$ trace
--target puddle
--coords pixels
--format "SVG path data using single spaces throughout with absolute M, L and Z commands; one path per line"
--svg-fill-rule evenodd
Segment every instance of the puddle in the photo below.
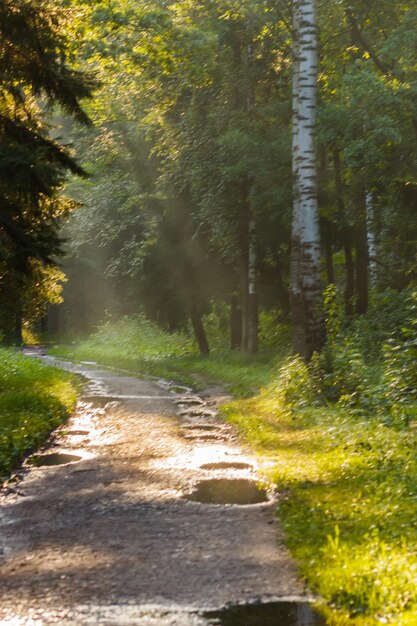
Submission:
M 215 462 L 211 463 L 207 463 L 200 466 L 201 469 L 210 470 L 225 470 L 229 469 L 242 470 L 253 469 L 253 466 L 251 464 L 243 462 Z
M 174 385 L 170 385 L 169 388 L 176 393 L 182 394 L 183 393 L 191 393 L 192 391 L 192 389 L 188 387 L 184 386 Z
M 268 501 L 268 496 L 266 490 L 259 487 L 254 481 L 245 479 L 214 479 L 210 480 L 203 480 L 197 483 L 195 490 L 190 494 L 184 496 L 185 499 L 197 502 L 209 504 L 237 504 L 241 505 L 254 504 Z
M 193 432 L 204 431 L 214 431 L 219 430 L 219 426 L 215 425 L 207 424 L 200 424 L 196 425 L 189 425 L 181 427 L 185 430 Z
M 221 435 L 213 434 L 203 434 L 205 433 L 199 434 L 198 433 L 188 435 L 184 435 L 186 440 L 201 442 L 207 441 L 208 442 L 219 442 L 226 441 L 229 439 L 226 437 Z
M 262 604 L 258 604 L 234 606 L 228 607 L 220 611 L 211 611 L 204 613 L 204 617 L 210 620 L 210 624 L 221 626 L 325 626 L 326 623 L 323 617 L 307 603 L 299 602 L 281 601 L 283 602 L 273 602 Z
M 111 403 L 120 403 L 120 398 L 117 396 L 109 396 L 93 395 L 89 395 L 84 397 L 84 401 L 91 402 L 95 406 L 103 408 L 107 405 Z
M 50 453 L 52 454 L 41 455 L 43 456 L 33 457 L 27 462 L 37 467 L 62 465 L 75 462 L 82 460 L 82 457 L 77 455 L 58 453 Z
M 188 397 L 190 398 L 184 397 L 182 397 L 176 400 L 176 401 L 180 406 L 184 405 L 185 406 L 198 406 L 205 405 L 205 403 L 202 399 L 195 397 Z
M 211 411 L 207 409 L 201 409 L 189 407 L 181 410 L 177 412 L 180 417 L 199 417 L 212 418 L 217 416 L 216 411 Z

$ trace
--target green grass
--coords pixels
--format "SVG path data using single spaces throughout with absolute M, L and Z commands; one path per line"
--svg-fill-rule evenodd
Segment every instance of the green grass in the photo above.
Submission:
M 16 351 L 0 348 L 0 481 L 5 478 L 24 456 L 28 452 L 33 450 L 44 442 L 51 431 L 74 409 L 77 395 L 77 385 L 73 376 L 50 367 L 46 367 L 32 358 L 26 357 Z
M 252 399 L 233 402 L 223 408 L 224 416 L 239 429 L 246 439 L 262 456 L 265 474 L 277 485 L 282 497 L 278 511 L 288 543 L 310 588 L 324 600 L 331 615 L 330 624 L 371 626 L 382 623 L 409 626 L 417 624 L 417 490 L 416 428 L 398 430 L 372 420 L 353 416 L 339 407 L 306 408 L 295 411 L 284 405 L 278 384 L 274 383 Z
M 273 368 L 270 352 L 262 352 L 254 357 L 238 351 L 215 351 L 207 357 L 201 358 L 190 338 L 182 334 L 168 334 L 146 320 L 123 319 L 117 322 L 106 323 L 92 336 L 72 346 L 58 346 L 49 352 L 75 361 L 94 360 L 102 364 L 126 369 L 132 372 L 176 380 L 200 389 L 209 383 L 220 383 L 229 391 L 238 397 L 251 395 L 271 379 Z
M 200 358 L 187 337 L 167 334 L 148 323 L 125 320 L 105 325 L 89 339 L 75 346 L 57 348 L 54 352 L 78 360 L 95 360 L 101 363 L 125 368 L 140 374 L 146 373 L 204 386 L 204 382 L 223 382 L 234 394 L 236 399 L 222 408 L 224 418 L 234 424 L 258 453 L 265 477 L 277 485 L 280 496 L 278 514 L 289 546 L 309 587 L 322 599 L 325 612 L 333 626 L 376 626 L 381 623 L 399 626 L 417 626 L 417 459 L 415 454 L 417 433 L 414 422 L 400 421 L 396 424 L 379 410 L 378 415 L 362 411 L 358 405 L 344 406 L 342 402 L 331 404 L 323 400 L 308 369 L 297 360 L 284 360 L 285 346 L 280 351 L 281 357 L 264 354 L 254 359 L 239 353 L 216 352 L 208 358 Z M 363 380 L 362 373 L 370 375 L 371 371 L 352 371 L 350 362 L 347 371 Z

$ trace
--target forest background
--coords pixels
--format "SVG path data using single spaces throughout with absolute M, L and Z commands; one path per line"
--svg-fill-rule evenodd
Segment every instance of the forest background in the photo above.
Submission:
M 417 8 L 413 2 L 323 0 L 317 3 L 319 57 L 316 154 L 323 307 L 317 314 L 325 326 L 327 340 L 317 353 L 305 352 L 306 359 L 290 356 L 294 273 L 293 148 L 294 45 L 293 8 L 304 3 L 280 0 L 84 1 L 61 0 L 51 6 L 43 2 L 0 2 L 1 54 L 0 153 L 0 326 L 4 344 L 18 344 L 38 334 L 58 338 L 93 337 L 60 352 L 75 358 L 90 358 L 152 374 L 174 376 L 201 384 L 201 376 L 226 382 L 241 399 L 223 410 L 248 438 L 275 461 L 269 477 L 292 495 L 281 507 L 289 543 L 311 587 L 338 609 L 340 618 L 411 624 L 416 598 L 416 493 L 415 428 L 417 413 L 417 254 L 417 150 Z M 66 171 L 76 175 L 65 184 Z

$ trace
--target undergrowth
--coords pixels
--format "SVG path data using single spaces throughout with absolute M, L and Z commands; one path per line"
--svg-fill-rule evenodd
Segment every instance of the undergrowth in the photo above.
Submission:
M 48 435 L 75 407 L 77 387 L 73 376 L 50 367 L 46 367 L 34 359 L 8 349 L 0 348 L 0 483 L 28 452 L 35 449 L 44 442 Z
M 162 330 L 155 324 L 141 317 L 122 319 L 105 323 L 90 337 L 72 346 L 58 346 L 49 352 L 78 361 L 93 360 L 105 365 L 116 366 L 138 373 L 177 380 L 191 385 L 196 388 L 203 388 L 209 382 L 222 384 L 230 392 L 239 397 L 253 394 L 269 381 L 273 371 L 270 351 L 261 351 L 257 356 L 249 356 L 239 350 L 231 351 L 219 348 L 221 338 L 216 334 L 213 341 L 215 348 L 209 356 L 202 358 L 191 338 L 183 333 L 168 333 Z M 286 339 L 282 343 L 282 351 L 289 349 Z

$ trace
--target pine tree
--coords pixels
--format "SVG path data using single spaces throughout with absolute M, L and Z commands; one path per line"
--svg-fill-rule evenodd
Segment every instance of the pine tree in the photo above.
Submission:
M 66 148 L 52 139 L 48 122 L 48 110 L 57 105 L 81 123 L 88 123 L 88 119 L 80 104 L 80 99 L 91 96 L 93 81 L 70 68 L 66 60 L 67 42 L 60 30 L 63 13 L 42 0 L 1 0 L 0 5 L 0 313 L 3 320 L 3 333 L 10 342 L 12 332 L 10 318 L 21 318 L 21 304 L 35 261 L 50 267 L 61 250 L 61 242 L 58 233 L 60 218 L 71 208 L 71 203 L 62 199 L 58 193 L 68 171 L 82 176 L 83 172 Z M 15 313 L 10 315 L 11 306 Z

